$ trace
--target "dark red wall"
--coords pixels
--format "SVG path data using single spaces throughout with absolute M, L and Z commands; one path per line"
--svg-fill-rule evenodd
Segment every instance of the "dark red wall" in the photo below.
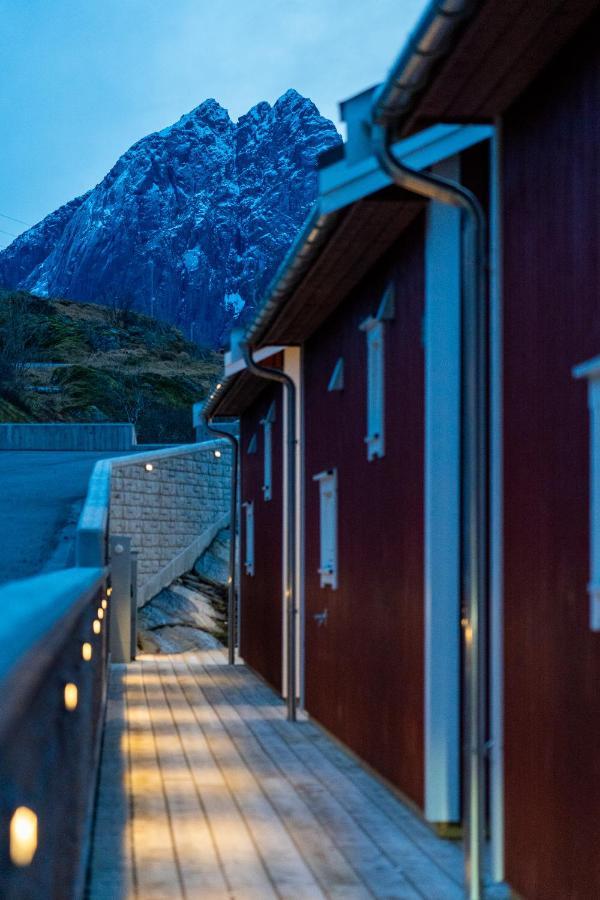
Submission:
M 309 713 L 416 802 L 423 805 L 423 518 L 424 364 L 421 340 L 423 311 L 423 217 L 419 217 L 380 266 L 307 343 L 304 350 L 305 399 L 306 587 L 306 703 Z M 368 462 L 366 448 L 366 339 L 358 327 L 367 316 L 376 315 L 383 290 L 392 275 L 397 286 L 396 319 L 386 325 L 385 348 L 386 386 L 385 458 Z M 330 467 L 338 470 L 339 585 L 336 591 L 319 585 L 319 489 L 312 476 Z M 327 385 L 338 357 L 344 357 L 344 391 L 328 392 Z M 328 609 L 327 625 L 318 626 L 312 615 Z
M 245 514 L 243 508 L 241 519 L 241 603 L 240 647 L 242 659 L 281 693 L 282 646 L 282 403 L 281 386 L 275 385 L 267 388 L 241 418 L 241 501 L 254 501 L 254 576 L 245 575 L 243 563 L 245 558 Z M 264 501 L 262 488 L 264 477 L 264 430 L 259 421 L 265 417 L 274 400 L 276 405 L 275 421 L 272 426 L 272 500 Z M 247 450 L 249 441 L 255 433 L 257 440 L 257 453 L 248 455 Z M 269 365 L 281 366 L 282 359 L 268 360 Z
M 508 883 L 529 900 L 591 900 L 600 896 L 600 635 L 588 630 L 588 415 L 585 383 L 572 380 L 571 367 L 600 353 L 599 249 L 600 245 L 600 25 L 596 19 L 507 115 L 504 128 L 504 509 L 506 861 Z

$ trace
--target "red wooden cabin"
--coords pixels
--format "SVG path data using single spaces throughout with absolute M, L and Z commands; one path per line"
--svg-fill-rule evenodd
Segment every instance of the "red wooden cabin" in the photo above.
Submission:
M 600 63 L 598 3 L 587 0 L 512 2 L 485 0 L 466 9 L 415 94 L 393 98 L 403 66 L 445 3 L 432 3 L 389 79 L 391 101 L 385 115 L 396 155 L 414 169 L 432 171 L 472 188 L 487 214 L 489 266 L 487 271 L 489 392 L 486 413 L 488 514 L 485 529 L 489 573 L 484 598 L 484 628 L 485 812 L 492 853 L 492 876 L 529 900 L 590 900 L 600 896 L 600 512 L 600 336 L 598 261 L 600 206 Z M 343 157 L 324 159 L 320 199 L 246 335 L 256 355 L 280 352 L 299 389 L 298 569 L 300 693 L 306 711 L 393 784 L 433 823 L 463 821 L 461 745 L 463 644 L 459 582 L 461 565 L 461 228 L 457 211 L 395 187 L 377 163 L 366 126 L 374 113 L 371 91 L 344 105 L 349 137 Z M 242 656 L 281 691 L 285 641 L 283 580 L 285 532 L 283 444 L 273 437 L 283 502 L 260 500 L 265 455 L 247 456 L 247 445 L 263 428 L 278 391 L 234 366 L 210 404 L 210 415 L 241 415 L 243 502 L 255 502 L 256 561 L 262 540 L 265 568 L 242 576 Z

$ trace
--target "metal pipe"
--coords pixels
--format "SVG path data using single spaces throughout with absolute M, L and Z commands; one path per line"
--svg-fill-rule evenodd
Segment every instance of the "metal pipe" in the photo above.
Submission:
M 391 139 L 388 126 L 373 124 L 373 147 L 382 168 L 402 188 L 423 197 L 460 208 L 464 217 L 464 231 L 461 251 L 463 287 L 462 294 L 463 325 L 462 330 L 462 551 L 461 555 L 462 621 L 465 658 L 465 757 L 467 772 L 464 795 L 465 843 L 465 874 L 468 900 L 480 900 L 482 892 L 484 833 L 485 676 L 487 558 L 486 536 L 487 516 L 487 464 L 486 267 L 485 218 L 481 205 L 473 193 L 460 184 L 433 174 L 414 171 L 397 160 L 391 148 Z
M 238 448 L 239 444 L 237 438 L 229 432 L 218 428 L 212 424 L 212 420 L 210 416 L 203 414 L 206 426 L 208 430 L 228 440 L 232 449 L 232 459 L 230 513 L 229 577 L 228 586 L 228 619 L 227 623 L 228 645 L 228 664 L 235 665 L 236 627 L 236 581 L 235 577 L 236 569 L 236 540 L 238 477 Z
M 259 365 L 253 358 L 248 342 L 244 340 L 240 346 L 248 371 L 260 378 L 282 384 L 287 393 L 288 404 L 287 427 L 287 507 L 285 511 L 287 526 L 287 542 L 285 584 L 287 631 L 287 721 L 296 720 L 296 575 L 296 416 L 296 388 L 293 380 L 285 373 L 276 369 Z

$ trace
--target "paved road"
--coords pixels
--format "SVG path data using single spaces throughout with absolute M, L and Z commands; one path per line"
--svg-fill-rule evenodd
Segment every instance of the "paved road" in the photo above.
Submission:
M 86 494 L 89 477 L 96 460 L 125 454 L 117 452 L 0 451 L 0 583 L 37 574 L 47 565 L 58 567 L 71 564 L 69 557 L 72 550 L 72 532 L 80 506 Z

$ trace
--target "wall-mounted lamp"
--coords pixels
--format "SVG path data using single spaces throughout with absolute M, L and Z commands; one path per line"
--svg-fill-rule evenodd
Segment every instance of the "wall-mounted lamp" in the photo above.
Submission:
M 29 808 L 23 806 L 16 809 L 10 821 L 10 857 L 13 865 L 20 867 L 28 866 L 32 861 L 37 850 L 38 834 L 38 822 L 37 815 Z
M 75 710 L 78 704 L 78 687 L 73 683 L 66 683 L 64 689 L 64 703 L 66 710 L 71 711 Z

